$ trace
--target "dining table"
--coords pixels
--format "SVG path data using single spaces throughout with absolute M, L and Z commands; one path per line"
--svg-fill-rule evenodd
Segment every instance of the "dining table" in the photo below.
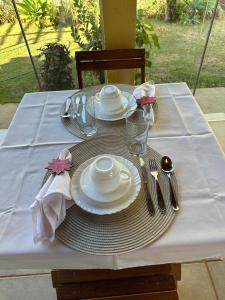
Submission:
M 0 263 L 1 269 L 30 269 L 78 270 L 83 271 L 90 270 L 110 270 L 115 271 L 126 270 L 130 268 L 141 268 L 162 266 L 213 259 L 222 259 L 225 255 L 225 158 L 221 148 L 192 93 L 186 83 L 174 83 L 156 84 L 157 114 L 154 125 L 150 130 L 147 145 L 162 155 L 168 155 L 173 162 L 179 193 L 180 209 L 177 213 L 172 223 L 160 237 L 147 245 L 130 252 L 108 255 L 96 255 L 75 250 L 67 246 L 59 240 L 41 242 L 36 244 L 33 242 L 32 219 L 30 207 L 41 187 L 46 172 L 45 168 L 52 159 L 58 157 L 60 151 L 83 142 L 82 138 L 71 133 L 63 124 L 60 116 L 65 100 L 76 91 L 72 90 L 26 93 L 21 100 L 3 143 L 0 147 L 0 176 L 1 180 L 0 197 Z M 88 299 L 94 299 L 94 295 L 90 294 Z M 155 299 L 174 299 L 168 297 Z M 139 299 L 130 297 L 120 299 Z M 69 296 L 61 299 L 73 299 Z

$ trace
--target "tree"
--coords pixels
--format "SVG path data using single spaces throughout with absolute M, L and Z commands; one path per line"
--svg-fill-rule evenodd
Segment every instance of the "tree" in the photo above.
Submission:
M 176 0 L 167 0 L 166 2 L 165 19 L 166 22 L 174 22 L 176 19 Z

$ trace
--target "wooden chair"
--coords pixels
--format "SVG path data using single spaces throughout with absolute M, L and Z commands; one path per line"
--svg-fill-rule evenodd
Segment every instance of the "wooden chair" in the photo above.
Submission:
M 128 69 L 132 69 L 141 68 L 141 83 L 144 83 L 145 79 L 145 49 L 115 49 L 113 50 L 109 50 L 87 51 L 79 51 L 75 52 L 75 56 L 77 72 L 79 88 L 81 89 L 83 88 L 82 71 L 89 70 L 109 70 Z

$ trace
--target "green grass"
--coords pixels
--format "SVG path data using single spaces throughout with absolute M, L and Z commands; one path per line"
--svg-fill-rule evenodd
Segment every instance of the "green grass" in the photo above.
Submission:
M 0 103 L 19 102 L 24 94 L 24 93 L 29 92 L 39 91 L 39 89 L 28 54 L 28 52 L 21 34 L 18 24 L 5 24 L 0 27 Z M 70 53 L 74 57 L 75 50 L 79 48 L 71 36 L 71 32 L 69 27 L 56 30 L 52 27 L 49 27 L 42 30 L 38 29 L 37 26 L 27 23 L 24 24 L 27 39 L 39 74 L 41 60 L 39 57 L 40 53 L 39 49 L 49 42 L 59 42 L 64 44 L 69 47 Z M 73 71 L 75 74 L 75 69 L 73 65 Z
M 152 56 L 153 65 L 151 69 L 146 71 L 147 77 L 152 79 L 157 83 L 186 81 L 191 88 L 194 86 L 205 39 L 209 25 L 208 21 L 203 24 L 198 25 L 186 26 L 178 24 L 167 24 L 162 21 L 152 20 L 152 21 L 159 36 L 160 50 L 155 50 Z M 19 102 L 23 95 L 27 92 L 39 91 L 37 82 L 31 65 L 26 47 L 17 24 L 5 24 L 0 27 L 0 103 L 15 102 Z M 224 45 L 225 31 L 225 18 L 220 18 L 215 21 L 210 41 L 199 82 L 199 87 L 206 87 L 225 86 L 225 49 Z M 40 53 L 39 49 L 49 42 L 60 42 L 68 46 L 73 57 L 75 50 L 79 48 L 71 36 L 70 27 L 56 30 L 51 27 L 40 30 L 34 25 L 27 23 L 24 25 L 27 38 L 39 72 L 40 60 L 38 56 Z M 74 79 L 76 82 L 75 67 L 73 64 L 73 73 Z M 93 80 L 89 77 L 88 80 Z
M 178 82 L 183 81 L 187 82 L 190 87 L 193 88 L 195 83 L 205 40 L 209 25 L 208 21 L 200 25 L 194 25 L 186 26 L 178 24 L 166 24 L 165 22 L 161 21 L 152 20 L 159 37 L 160 45 L 160 49 L 153 52 L 153 63 L 152 67 L 149 71 L 149 77 L 154 79 L 156 83 L 167 82 Z M 225 49 L 224 45 L 225 33 L 225 18 L 222 18 L 215 20 L 214 25 L 209 42 L 200 78 L 198 87 L 206 87 L 225 86 Z

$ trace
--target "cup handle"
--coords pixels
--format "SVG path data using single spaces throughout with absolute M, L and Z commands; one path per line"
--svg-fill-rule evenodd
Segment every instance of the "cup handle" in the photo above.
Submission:
M 122 175 L 121 178 L 122 181 L 128 181 L 131 177 L 130 172 L 126 170 L 122 169 L 120 172 L 120 175 Z

